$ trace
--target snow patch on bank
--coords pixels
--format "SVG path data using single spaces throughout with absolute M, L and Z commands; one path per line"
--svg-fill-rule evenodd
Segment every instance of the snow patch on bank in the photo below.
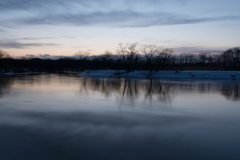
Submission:
M 123 70 L 87 70 L 78 74 L 80 76 L 100 77 L 114 77 L 133 78 L 172 78 L 191 79 L 240 79 L 240 71 L 159 71 L 152 74 L 151 75 L 149 71 L 137 71 L 127 72 Z

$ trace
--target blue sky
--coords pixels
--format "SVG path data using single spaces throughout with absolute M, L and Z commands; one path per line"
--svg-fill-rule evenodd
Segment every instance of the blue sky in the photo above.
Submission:
M 47 54 L 52 56 L 63 55 L 70 56 L 79 50 L 89 51 L 93 54 L 99 54 L 106 50 L 116 51 L 119 42 L 137 42 L 139 46 L 149 44 L 154 44 L 162 47 L 173 48 L 176 54 L 183 53 L 216 52 L 221 52 L 231 47 L 236 47 L 240 46 L 240 12 L 239 8 L 240 4 L 240 0 L 219 0 L 215 1 L 203 0 L 67 0 L 43 0 L 39 1 L 35 0 L 0 0 L 0 49 L 4 50 L 15 56 Z

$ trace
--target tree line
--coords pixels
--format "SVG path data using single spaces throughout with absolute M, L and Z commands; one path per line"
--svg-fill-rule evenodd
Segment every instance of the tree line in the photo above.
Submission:
M 124 70 L 128 71 L 141 70 L 148 70 L 152 73 L 162 70 L 240 70 L 240 48 L 238 47 L 231 48 L 222 53 L 210 53 L 204 52 L 197 54 L 192 54 L 192 53 L 176 55 L 172 49 L 166 48 L 161 48 L 155 45 L 147 45 L 140 47 L 138 47 L 137 43 L 120 43 L 116 52 L 106 51 L 100 55 L 93 56 L 88 52 L 80 51 L 70 57 L 60 58 L 57 60 L 34 58 L 24 58 L 16 59 L 12 58 L 9 54 L 1 50 L 0 51 L 0 68 L 2 71 L 13 70 L 16 72 L 22 72 L 27 69 L 33 71 L 62 71 L 66 69 L 76 71 L 89 69 L 94 70 L 105 69 Z

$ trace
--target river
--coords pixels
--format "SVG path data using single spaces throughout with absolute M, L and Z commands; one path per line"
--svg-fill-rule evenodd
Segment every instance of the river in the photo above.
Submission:
M 95 160 L 119 160 L 184 159 L 232 159 L 240 159 L 239 149 L 240 145 L 240 80 L 191 80 L 157 79 L 135 79 L 113 78 L 97 78 L 83 77 L 73 74 L 23 74 L 21 75 L 0 75 L 0 159 L 5 160 L 54 160 L 72 159 Z

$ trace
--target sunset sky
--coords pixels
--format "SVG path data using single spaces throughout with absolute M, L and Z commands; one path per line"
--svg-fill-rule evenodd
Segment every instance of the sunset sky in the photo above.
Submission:
M 6 51 L 11 55 L 17 57 L 19 56 L 34 55 L 41 57 L 68 56 L 72 55 L 80 50 L 88 51 L 94 54 L 99 54 L 106 50 L 115 52 L 120 42 L 136 42 L 140 45 L 154 44 L 162 47 L 173 48 L 176 54 L 183 53 L 216 52 L 221 52 L 231 47 L 240 47 L 240 0 L 0 0 L 0 49 Z

